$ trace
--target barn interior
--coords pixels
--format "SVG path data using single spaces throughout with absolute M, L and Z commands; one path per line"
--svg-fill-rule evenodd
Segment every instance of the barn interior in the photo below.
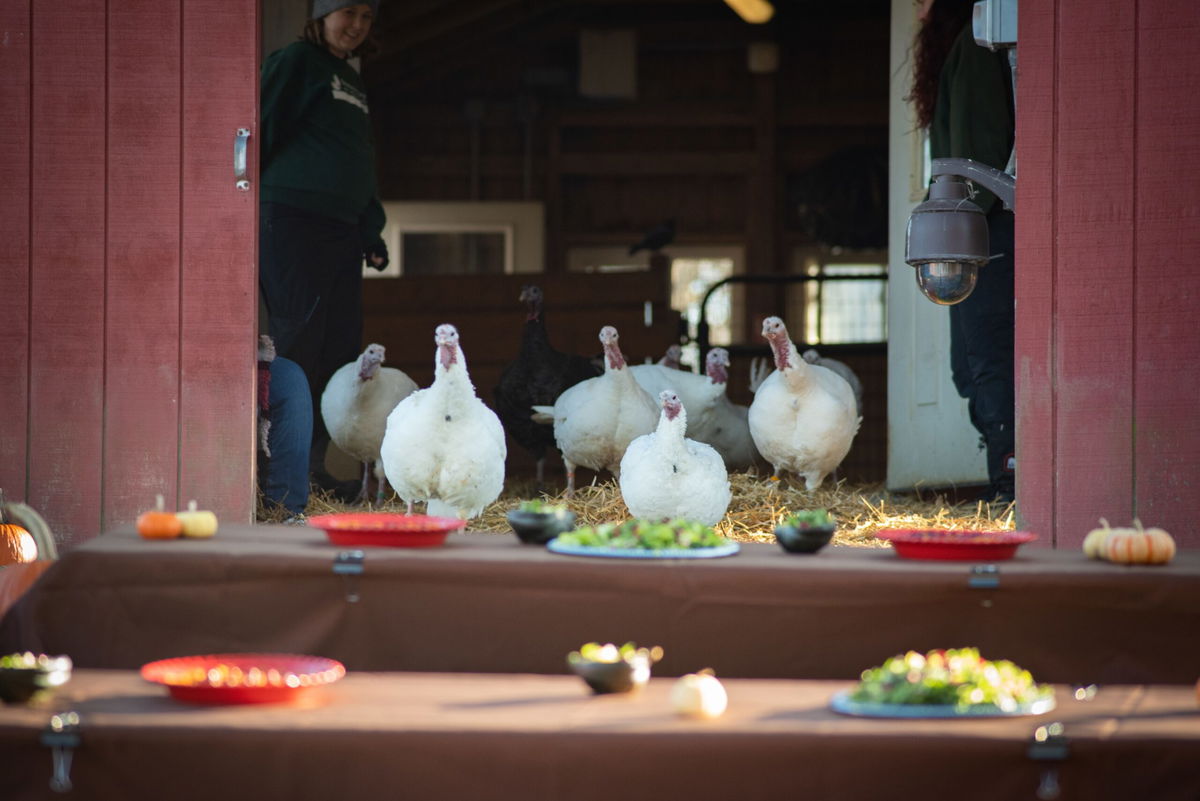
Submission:
M 386 203 L 392 265 L 383 275 L 367 270 L 365 341 L 385 344 L 389 362 L 426 386 L 432 379 L 432 330 L 441 321 L 456 324 L 479 396 L 488 402 L 502 368 L 516 356 L 525 311 L 517 298 L 524 283 L 536 283 L 544 289 L 547 329 L 557 350 L 598 355 L 600 326 L 615 325 L 630 363 L 658 360 L 674 342 L 694 369 L 704 349 L 720 344 L 731 351 L 730 397 L 748 404 L 749 360 L 769 353 L 759 332 L 764 316 L 779 315 L 801 351 L 810 346 L 853 367 L 864 383 L 863 424 L 840 474 L 855 483 L 884 480 L 887 455 L 887 158 L 889 90 L 889 4 L 875 0 L 777 2 L 770 21 L 750 24 L 722 0 L 461 0 L 383 3 L 372 34 L 379 50 L 362 64 L 375 126 L 381 199 Z M 303 9 L 267 3 L 263 13 L 264 53 L 293 40 L 303 21 Z M 661 249 L 629 250 L 668 220 L 675 232 Z M 532 457 L 510 446 L 509 473 L 516 476 L 532 468 Z M 348 476 L 357 468 L 333 458 L 333 470 Z

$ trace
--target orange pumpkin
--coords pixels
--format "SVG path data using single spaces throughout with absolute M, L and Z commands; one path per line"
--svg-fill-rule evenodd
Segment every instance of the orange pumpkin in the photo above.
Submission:
M 152 539 L 169 539 L 179 537 L 182 531 L 182 525 L 178 518 L 172 513 L 165 512 L 163 495 L 156 495 L 156 509 L 142 513 L 137 520 L 137 531 L 143 538 Z
M 1105 541 L 1104 554 L 1109 561 L 1122 564 L 1165 564 L 1172 559 L 1176 551 L 1176 545 L 1170 534 L 1159 528 L 1143 529 L 1140 521 L 1135 519 L 1133 529 L 1114 529 Z
M 38 551 L 34 538 L 27 529 L 17 523 L 8 512 L 3 500 L 2 492 L 0 492 L 0 566 L 36 561 Z

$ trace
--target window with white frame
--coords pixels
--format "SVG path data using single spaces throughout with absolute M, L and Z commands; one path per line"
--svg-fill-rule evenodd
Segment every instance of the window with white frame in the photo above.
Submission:
M 793 255 L 793 273 L 807 276 L 808 280 L 793 285 L 788 292 L 789 320 L 803 320 L 803 326 L 792 336 L 809 344 L 842 344 L 884 342 L 887 338 L 887 254 L 883 251 L 854 251 L 832 248 L 827 250 L 798 249 Z
M 544 246 L 544 206 L 538 202 L 441 202 L 421 203 L 388 201 L 383 203 L 387 221 L 382 236 L 389 250 L 390 264 L 384 272 L 364 267 L 364 277 L 381 278 L 402 276 L 503 274 L 543 272 Z
M 695 372 L 700 370 L 696 339 L 702 303 L 709 289 L 724 279 L 742 272 L 745 252 L 741 247 L 724 245 L 698 246 L 672 246 L 664 253 L 671 259 L 671 307 L 678 311 L 687 327 L 689 343 L 683 346 L 682 363 Z M 568 269 L 577 272 L 623 272 L 649 269 L 650 254 L 643 252 L 629 256 L 624 249 L 609 247 L 577 247 L 569 250 L 567 257 Z M 730 345 L 733 333 L 741 323 L 741 291 L 739 286 L 726 284 L 715 291 L 708 299 L 706 312 L 710 345 Z

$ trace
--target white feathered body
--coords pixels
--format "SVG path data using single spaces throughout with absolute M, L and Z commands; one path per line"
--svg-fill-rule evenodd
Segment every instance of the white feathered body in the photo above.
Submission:
M 775 469 L 775 476 L 787 470 L 802 477 L 809 490 L 816 489 L 846 456 L 862 421 L 854 405 L 854 392 L 844 378 L 829 369 L 808 363 L 800 358 L 782 320 L 777 317 L 770 317 L 762 322 L 762 335 L 771 346 L 775 357 L 775 371 L 766 378 L 756 392 L 750 407 L 750 433 L 759 452 Z
M 618 473 L 626 449 L 634 439 L 654 430 L 658 416 L 658 406 L 647 392 L 640 387 L 626 367 L 615 369 L 608 367 L 603 375 L 579 383 L 565 390 L 556 401 L 553 408 L 555 441 L 566 462 L 596 470 L 607 470 Z
M 790 349 L 793 355 L 788 368 L 772 372 L 757 390 L 748 414 L 749 428 L 756 447 L 777 473 L 789 471 L 804 477 L 809 491 L 818 488 L 825 477 L 839 465 L 849 451 L 862 419 L 857 415 L 854 395 L 850 385 L 838 374 L 821 366 L 808 364 L 797 357 L 794 346 Z
M 709 445 L 686 438 L 686 412 L 681 411 L 673 421 L 663 413 L 655 431 L 637 438 L 630 443 L 621 462 L 619 484 L 623 498 L 633 516 L 655 519 L 683 518 L 713 526 L 724 517 L 732 497 L 725 464 L 720 454 Z
M 408 503 L 428 501 L 428 514 L 473 518 L 498 497 L 504 485 L 506 449 L 505 435 L 498 417 L 476 395 L 460 353 L 458 361 L 445 369 L 439 362 L 433 385 L 408 395 L 389 415 L 382 450 L 382 457 L 387 478 L 400 497 Z
M 749 428 L 749 407 L 734 403 L 724 393 L 713 405 L 701 426 L 692 426 L 689 422 L 689 431 L 695 440 L 709 444 L 720 454 L 728 470 L 742 470 L 763 462 L 755 444 Z
M 417 384 L 403 372 L 395 368 L 379 367 L 371 379 L 361 379 L 359 361 L 344 364 L 330 379 L 321 397 L 321 414 L 331 439 L 338 448 L 359 461 L 373 464 L 377 478 L 382 479 L 384 475 L 380 455 L 389 415 L 395 406 L 418 389 Z
M 639 385 L 653 398 L 658 398 L 663 391 L 671 391 L 677 394 L 687 414 L 688 428 L 694 439 L 707 442 L 695 432 L 708 430 L 708 420 L 720 398 L 724 396 L 724 387 L 713 383 L 707 375 L 701 375 L 656 364 L 639 364 L 629 368 Z

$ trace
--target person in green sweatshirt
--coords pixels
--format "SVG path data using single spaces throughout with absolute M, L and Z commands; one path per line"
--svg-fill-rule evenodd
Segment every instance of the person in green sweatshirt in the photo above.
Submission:
M 1011 70 L 1004 52 L 994 52 L 975 43 L 971 23 L 974 0 L 922 0 L 918 14 L 921 23 L 914 49 L 914 75 L 910 98 L 914 103 L 918 125 L 929 130 L 930 158 L 963 157 L 1004 171 L 1014 147 L 1015 117 Z M 967 399 L 970 418 L 981 437 L 990 482 L 983 499 L 1006 504 L 1015 500 L 1014 249 L 1014 217 L 992 193 L 978 187 L 972 200 L 987 216 L 991 259 L 980 271 L 974 292 L 961 302 L 950 307 L 952 377 L 959 395 Z
M 279 355 L 298 363 L 310 382 L 313 405 L 313 441 L 309 463 L 317 484 L 330 489 L 338 486 L 323 470 L 328 438 L 319 410 L 320 395 L 332 374 L 345 363 L 355 360 L 362 349 L 362 264 L 381 270 L 388 266 L 388 251 L 380 236 L 386 219 L 377 195 L 374 151 L 365 84 L 350 58 L 362 56 L 379 3 L 315 0 L 301 39 L 267 56 L 261 72 L 259 281 L 270 333 Z

